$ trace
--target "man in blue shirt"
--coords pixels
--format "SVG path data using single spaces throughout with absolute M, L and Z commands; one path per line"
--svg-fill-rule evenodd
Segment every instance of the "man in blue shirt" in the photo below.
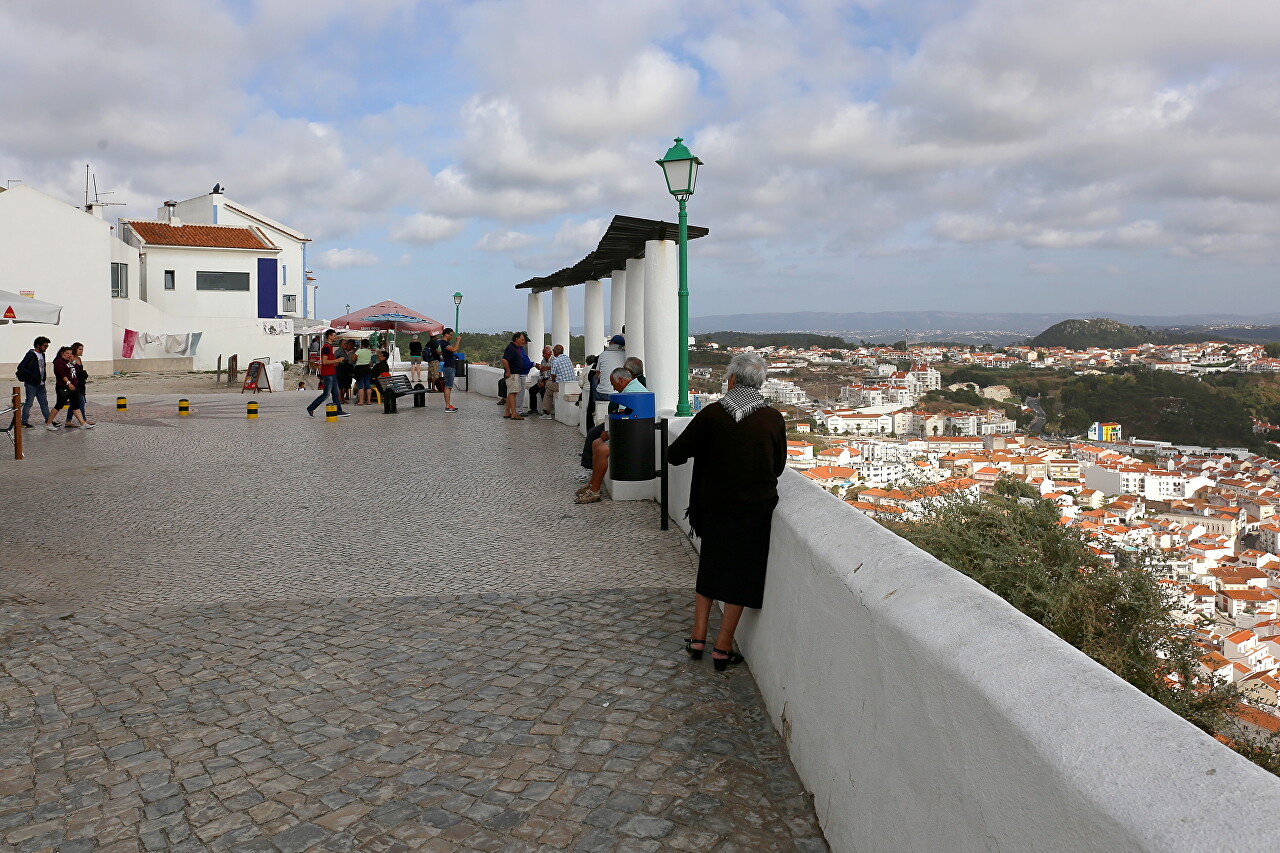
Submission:
M 528 339 L 524 332 L 516 332 L 505 349 L 502 358 L 507 395 L 503 418 L 520 420 L 526 419 L 519 413 L 518 404 L 527 387 L 527 375 L 532 365 L 524 349 Z

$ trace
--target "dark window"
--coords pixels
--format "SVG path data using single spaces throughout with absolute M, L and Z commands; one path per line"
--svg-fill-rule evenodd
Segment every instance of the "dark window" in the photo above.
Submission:
M 125 263 L 111 263 L 111 295 L 115 298 L 128 298 L 128 265 Z
M 164 290 L 175 290 L 175 280 L 176 278 L 174 270 L 164 270 Z
M 283 296 L 283 312 L 297 312 L 297 296 L 295 295 L 287 294 Z
M 197 271 L 196 276 L 196 289 L 211 291 L 250 291 L 250 274 L 246 272 L 209 272 Z

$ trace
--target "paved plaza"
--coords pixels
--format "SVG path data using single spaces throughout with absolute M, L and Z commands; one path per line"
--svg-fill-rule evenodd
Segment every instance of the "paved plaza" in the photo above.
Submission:
M 436 394 L 427 409 L 352 407 L 353 417 L 332 424 L 304 412 L 314 391 L 257 395 L 262 417 L 244 419 L 244 395 L 191 395 L 192 416 L 178 418 L 175 398 L 130 398 L 128 413 L 90 404 L 100 426 L 90 431 L 27 431 L 27 460 L 0 459 L 0 494 L 5 516 L 0 578 L 0 851 L 552 851 L 825 851 L 814 814 L 745 666 L 723 675 L 685 656 L 696 556 L 682 533 L 661 530 L 653 503 L 573 504 L 578 434 L 554 421 L 505 421 L 491 399 L 459 393 L 460 413 L 446 416 Z

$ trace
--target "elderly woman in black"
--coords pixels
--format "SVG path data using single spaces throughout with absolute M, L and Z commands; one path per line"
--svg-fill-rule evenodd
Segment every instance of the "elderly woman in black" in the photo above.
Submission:
M 676 466 L 695 459 L 687 518 L 701 541 L 694 626 L 685 648 L 691 658 L 700 659 L 705 649 L 709 615 L 714 600 L 724 602 L 724 613 L 712 653 L 716 671 L 744 660 L 733 648 L 733 637 L 744 607 L 762 607 L 772 516 L 777 500 L 777 480 L 784 468 L 786 457 L 784 417 L 764 400 L 759 390 L 767 375 L 767 366 L 759 355 L 742 353 L 734 356 L 728 367 L 727 393 L 722 399 L 703 408 L 670 447 L 668 460 Z

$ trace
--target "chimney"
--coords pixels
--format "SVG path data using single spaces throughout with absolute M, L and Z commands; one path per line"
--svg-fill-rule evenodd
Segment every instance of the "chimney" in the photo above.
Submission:
M 98 219 L 103 219 L 103 205 L 96 202 L 91 202 L 85 206 L 85 210 Z
M 168 200 L 164 202 L 163 221 L 174 226 L 180 226 L 181 222 L 176 212 L 177 201 Z

